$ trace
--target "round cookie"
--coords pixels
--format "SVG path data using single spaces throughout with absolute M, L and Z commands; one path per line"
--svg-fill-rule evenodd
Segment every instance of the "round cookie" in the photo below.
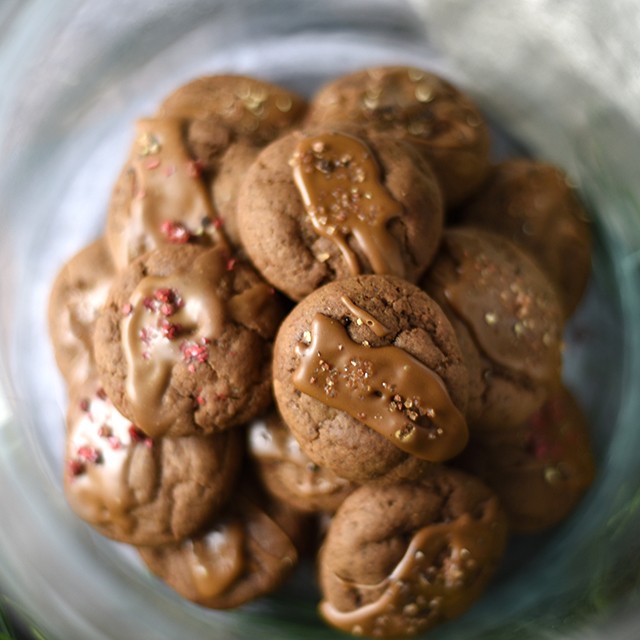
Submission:
M 296 124 L 305 114 L 307 105 L 305 100 L 296 94 L 280 86 L 254 78 L 236 75 L 201 76 L 178 88 L 163 100 L 157 112 L 158 117 L 180 118 L 196 122 L 200 121 L 199 126 L 203 131 L 221 129 L 226 131 L 229 143 L 241 140 L 259 146 L 268 143 Z
M 474 438 L 457 462 L 461 467 L 479 476 L 496 492 L 508 516 L 512 531 L 520 533 L 531 533 L 545 530 L 561 522 L 571 513 L 593 481 L 596 471 L 590 440 L 587 419 L 574 397 L 565 387 L 559 387 L 551 395 L 544 405 L 516 429 L 483 434 Z
M 453 325 L 469 371 L 469 405 L 467 415 L 470 430 L 505 429 L 515 427 L 522 422 L 546 400 L 550 388 L 559 383 L 562 363 L 561 352 L 563 317 L 561 305 L 554 286 L 529 255 L 502 236 L 470 227 L 446 229 L 438 255 L 422 282 L 423 288 L 439 303 Z
M 460 203 L 478 188 L 488 173 L 490 144 L 489 129 L 480 111 L 465 95 L 444 79 L 424 70 L 400 66 L 365 69 L 339 78 L 322 87 L 313 98 L 305 122 L 306 127 L 355 123 L 367 130 L 392 134 L 410 143 L 431 165 L 440 183 L 446 206 L 450 207 Z
M 406 144 L 389 136 L 372 135 L 365 139 L 353 132 L 323 129 L 311 132 L 296 131 L 275 141 L 261 152 L 249 170 L 240 188 L 237 214 L 241 240 L 247 254 L 266 279 L 294 300 L 299 300 L 327 282 L 362 273 L 392 274 L 416 282 L 435 254 L 442 231 L 443 216 L 440 192 L 429 166 Z
M 591 271 L 591 231 L 587 215 L 567 177 L 560 169 L 552 165 L 528 159 L 513 159 L 502 162 L 494 167 L 489 178 L 459 212 L 461 224 L 476 226 L 502 234 L 530 252 L 558 288 L 567 318 L 575 310 L 585 291 Z
M 317 464 L 331 470 L 340 477 L 359 483 L 376 478 L 388 479 L 418 477 L 433 464 L 455 456 L 466 445 L 467 429 L 463 414 L 467 398 L 467 374 L 453 329 L 440 309 L 424 292 L 398 277 L 369 275 L 349 278 L 331 283 L 317 290 L 296 306 L 280 326 L 274 349 L 274 392 L 281 415 L 308 456 Z
M 212 172 L 190 149 L 184 122 L 177 118 L 148 118 L 136 121 L 134 140 L 127 160 L 113 188 L 107 215 L 105 235 L 113 261 L 118 270 L 124 269 L 130 262 L 147 252 L 162 246 L 192 244 L 209 246 L 227 241 L 221 230 L 222 223 L 214 206 L 211 191 Z
M 193 244 L 179 247 L 167 246 L 142 256 L 121 273 L 114 283 L 103 311 L 96 324 L 95 352 L 101 380 L 115 407 L 151 437 L 208 434 L 241 424 L 264 412 L 271 403 L 271 342 L 281 317 L 280 303 L 272 288 L 264 283 L 250 266 L 232 257 L 220 248 L 206 249 Z
M 98 314 L 107 299 L 108 290 L 116 273 L 104 240 L 101 238 L 84 247 L 63 265 L 56 277 L 51 289 L 48 306 L 48 327 L 55 358 L 59 369 L 68 384 L 83 381 L 89 376 L 94 365 L 93 346 L 93 331 Z
M 260 147 L 243 142 L 239 142 L 230 146 L 222 156 L 215 176 L 212 181 L 212 192 L 213 202 L 226 235 L 235 247 L 241 248 L 240 232 L 237 217 L 237 207 L 240 187 L 245 176 L 260 151 Z
M 504 552 L 507 538 L 506 518 L 495 495 L 478 480 L 461 472 L 441 467 L 420 482 L 378 486 L 374 483 L 360 487 L 345 500 L 332 520 L 319 557 L 319 575 L 323 598 L 319 611 L 329 624 L 347 633 L 375 637 L 397 637 L 417 634 L 458 616 L 468 609 L 485 590 Z
M 273 412 L 264 419 L 258 420 L 250 425 L 248 431 L 248 454 L 256 462 L 258 473 L 267 491 L 281 501 L 300 511 L 313 513 L 318 512 L 333 513 L 347 496 L 355 489 L 356 485 L 338 476 L 328 469 L 322 468 L 311 461 L 301 449 L 299 444 L 277 413 Z
M 242 433 L 230 432 L 213 436 L 151 439 L 116 410 L 98 381 L 94 376 L 70 393 L 67 421 L 64 486 L 67 502 L 75 513 L 102 534 L 117 541 L 138 545 L 162 545 L 176 542 L 199 531 L 224 505 L 231 493 L 242 458 Z
M 205 607 L 216 609 L 234 608 L 272 592 L 282 584 L 298 562 L 298 551 L 290 536 L 301 531 L 302 516 L 280 506 L 274 508 L 270 501 L 248 489 L 245 484 L 224 513 L 210 524 L 206 532 L 175 545 L 139 549 L 140 556 L 152 573 L 161 579 L 182 596 Z

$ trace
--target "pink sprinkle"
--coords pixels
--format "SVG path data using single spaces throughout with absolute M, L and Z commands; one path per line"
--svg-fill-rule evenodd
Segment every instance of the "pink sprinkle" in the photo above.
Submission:
M 69 473 L 71 477 L 76 477 L 84 473 L 86 469 L 85 464 L 81 460 L 75 459 L 70 459 L 67 464 Z
M 209 353 L 207 347 L 203 345 L 199 345 L 191 343 L 185 343 L 182 347 L 183 360 L 187 363 L 191 363 L 195 361 L 199 363 L 205 363 L 209 357 Z
M 90 403 L 88 399 L 85 398 L 80 401 L 79 406 L 82 412 L 88 412 L 90 407 Z
M 139 189 L 141 190 L 138 190 L 134 197 L 138 200 L 144 199 L 146 195 L 146 191 L 143 189 Z
M 158 168 L 161 164 L 161 160 L 157 158 L 153 159 L 150 159 L 146 164 L 146 168 L 150 170 L 153 170 Z
M 201 396 L 197 396 L 195 399 L 196 403 L 200 406 L 204 405 L 205 403 L 205 399 Z
M 170 220 L 166 220 L 161 223 L 161 231 L 166 238 L 168 242 L 175 244 L 184 244 L 189 242 L 192 238 L 192 234 L 185 225 L 179 222 Z
M 202 163 L 197 160 L 192 160 L 187 163 L 187 174 L 192 178 L 196 179 L 201 177 L 202 169 Z
M 165 319 L 162 319 L 160 323 L 160 329 L 163 336 L 164 337 L 170 340 L 175 339 L 179 333 L 181 328 L 179 325 L 172 323 Z
M 99 449 L 86 445 L 78 447 L 77 454 L 80 460 L 93 463 L 97 463 L 101 461 L 101 453 Z
M 122 314 L 126 316 L 131 314 L 133 310 L 133 306 L 131 303 L 127 303 L 125 304 L 124 304 L 121 310 Z
M 109 437 L 108 436 L 108 440 L 109 444 L 113 450 L 119 450 L 122 446 L 122 442 L 119 437 L 113 435 Z
M 233 271 L 237 262 L 237 259 L 235 258 L 230 258 L 227 262 L 227 263 L 226 267 L 228 271 Z

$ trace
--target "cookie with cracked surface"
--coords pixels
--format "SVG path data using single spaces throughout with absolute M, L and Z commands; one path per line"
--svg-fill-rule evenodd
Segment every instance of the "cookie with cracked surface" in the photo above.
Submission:
M 277 295 L 249 265 L 229 255 L 225 249 L 186 245 L 181 247 L 165 247 L 143 255 L 118 276 L 96 325 L 94 344 L 100 379 L 117 409 L 151 437 L 209 434 L 242 424 L 264 412 L 271 403 L 271 343 L 281 317 L 281 305 Z
M 94 366 L 93 343 L 93 335 L 95 324 L 100 310 L 106 301 L 109 289 L 115 276 L 115 270 L 104 240 L 101 238 L 84 247 L 65 263 L 55 278 L 49 297 L 48 308 L 48 328 L 57 365 L 68 385 L 83 381 L 90 375 Z
M 364 138 L 351 129 L 343 131 L 324 129 L 315 131 L 295 131 L 266 147 L 256 158 L 240 188 L 237 211 L 241 240 L 247 254 L 266 279 L 294 300 L 299 300 L 327 282 L 362 273 L 392 274 L 416 282 L 435 254 L 442 231 L 443 217 L 440 192 L 429 166 L 407 144 L 388 136 L 374 135 Z
M 248 453 L 256 463 L 258 473 L 267 491 L 281 501 L 300 511 L 312 513 L 319 512 L 333 513 L 347 496 L 358 486 L 338 476 L 333 472 L 314 463 L 302 450 L 299 444 L 289 429 L 277 413 L 273 412 L 263 419 L 257 420 L 248 427 Z
M 81 386 L 72 388 L 68 409 L 64 485 L 67 502 L 76 514 L 103 535 L 118 541 L 136 545 L 160 545 L 174 543 L 198 531 L 223 508 L 231 493 L 243 454 L 242 433 L 231 432 L 209 436 L 151 439 L 116 410 L 95 376 Z
M 414 635 L 460 615 L 470 607 L 486 589 L 503 555 L 507 538 L 507 520 L 494 493 L 478 480 L 462 472 L 440 467 L 420 482 L 378 486 L 374 483 L 360 487 L 344 501 L 331 522 L 319 556 L 319 575 L 323 598 L 319 611 L 329 624 L 345 632 L 360 636 L 395 637 Z
M 458 213 L 461 224 L 476 226 L 502 234 L 530 252 L 558 288 L 565 313 L 567 317 L 576 309 L 586 289 L 591 270 L 591 231 L 586 212 L 567 176 L 561 169 L 550 164 L 528 159 L 512 159 L 498 164 L 493 168 L 489 178 Z
M 428 71 L 410 67 L 392 66 L 365 69 L 333 80 L 320 89 L 312 99 L 304 126 L 322 126 L 355 123 L 367 130 L 391 134 L 408 142 L 429 162 L 441 186 L 446 206 L 451 207 L 460 203 L 478 188 L 488 173 L 490 144 L 489 129 L 480 111 L 468 97 L 446 80 Z
M 298 562 L 298 551 L 291 537 L 304 530 L 303 516 L 281 506 L 274 507 L 270 500 L 246 486 L 246 481 L 223 514 L 211 522 L 206 532 L 175 545 L 150 548 L 139 548 L 140 555 L 150 571 L 186 599 L 212 609 L 231 609 L 272 592 L 284 582 Z
M 325 285 L 300 302 L 284 320 L 279 330 L 274 348 L 274 392 L 280 413 L 307 455 L 317 464 L 331 470 L 339 476 L 357 483 L 379 478 L 418 477 L 433 463 L 455 457 L 467 443 L 467 428 L 464 417 L 468 390 L 467 371 L 452 327 L 436 303 L 417 287 L 397 277 L 370 275 L 348 278 Z
M 305 99 L 286 88 L 255 78 L 236 75 L 201 76 L 179 87 L 164 99 L 158 109 L 157 116 L 186 119 L 203 129 L 201 139 L 207 139 L 206 131 L 219 129 L 226 131 L 227 143 L 243 141 L 260 147 L 275 139 L 296 124 L 304 116 L 307 106 Z M 204 158 L 205 154 L 201 152 L 198 156 Z M 192 133 L 191 138 L 199 137 Z M 201 142 L 200 147 L 206 146 Z
M 520 533 L 534 533 L 553 527 L 565 519 L 578 504 L 594 480 L 596 469 L 591 445 L 587 418 L 568 388 L 559 387 L 540 408 L 516 429 L 482 434 L 473 437 L 469 445 L 456 464 L 483 479 L 497 494 L 508 516 L 512 531 Z
M 423 288 L 439 303 L 454 327 L 469 371 L 469 403 L 467 417 L 471 431 L 515 428 L 546 401 L 549 391 L 560 381 L 562 362 L 561 350 L 562 344 L 563 316 L 562 307 L 555 288 L 547 276 L 528 254 L 503 236 L 471 227 L 446 229 L 438 255 L 422 282 Z

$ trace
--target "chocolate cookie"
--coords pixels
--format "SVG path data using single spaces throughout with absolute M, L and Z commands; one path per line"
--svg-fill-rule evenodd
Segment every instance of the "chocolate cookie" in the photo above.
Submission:
M 211 134 L 206 135 L 206 131 L 226 131 L 227 144 L 241 140 L 260 147 L 271 141 L 296 124 L 304 115 L 307 105 L 303 98 L 284 88 L 255 78 L 233 75 L 220 75 L 197 78 L 178 88 L 163 100 L 157 112 L 157 116 L 186 119 L 204 131 L 200 138 L 212 138 Z M 199 137 L 193 132 L 191 138 Z
M 93 331 L 98 314 L 106 300 L 115 272 L 110 256 L 102 237 L 83 248 L 65 263 L 57 275 L 50 293 L 48 308 L 48 326 L 56 362 L 63 376 L 68 384 L 83 381 L 89 376 L 94 365 L 93 346 Z
M 177 118 L 151 118 L 137 121 L 135 139 L 126 162 L 113 188 L 107 217 L 105 234 L 114 263 L 120 271 L 134 259 L 153 249 L 167 245 L 198 244 L 208 246 L 225 241 L 220 228 L 222 224 L 212 200 L 211 187 L 212 175 L 190 149 L 184 122 Z
M 373 484 L 360 487 L 345 500 L 332 520 L 319 557 L 319 575 L 324 598 L 320 606 L 320 613 L 330 625 L 348 633 L 373 637 L 395 637 L 417 634 L 459 615 L 469 608 L 485 590 L 504 552 L 507 536 L 506 518 L 495 495 L 475 478 L 450 469 L 440 468 L 419 483 L 399 483 L 383 486 Z
M 242 433 L 230 432 L 213 436 L 151 439 L 115 409 L 97 379 L 93 376 L 83 385 L 72 390 L 68 407 L 64 486 L 66 500 L 75 513 L 102 534 L 118 541 L 138 545 L 161 545 L 176 542 L 199 531 L 223 506 L 231 493 L 242 456 Z
M 516 159 L 503 162 L 494 167 L 489 179 L 460 212 L 460 219 L 463 224 L 477 226 L 503 234 L 532 254 L 558 288 L 566 317 L 573 312 L 584 294 L 591 271 L 591 232 L 586 213 L 567 177 L 560 169 L 549 164 L 527 159 Z
M 442 229 L 443 217 L 440 193 L 430 168 L 406 144 L 388 136 L 372 135 L 366 139 L 354 134 L 332 130 L 294 132 L 276 141 L 262 151 L 250 169 L 241 187 L 238 199 L 238 221 L 242 243 L 248 255 L 267 280 L 296 301 L 327 282 L 362 273 L 392 274 L 414 282 L 422 274 L 435 254 Z
M 222 224 L 222 228 L 234 247 L 241 249 L 240 231 L 238 227 L 237 208 L 240 187 L 245 176 L 261 149 L 255 146 L 241 141 L 230 146 L 220 159 L 219 167 L 212 181 L 212 190 L 213 202 Z
M 274 349 L 274 392 L 281 415 L 294 434 L 302 449 L 316 464 L 330 469 L 340 477 L 359 483 L 375 478 L 416 477 L 433 463 L 452 458 L 466 445 L 467 428 L 463 415 L 467 398 L 467 374 L 453 329 L 438 306 L 418 288 L 397 277 L 369 275 L 349 278 L 331 283 L 317 290 L 296 306 L 280 327 Z
M 549 388 L 558 383 L 561 373 L 562 308 L 554 286 L 528 255 L 504 237 L 477 229 L 460 227 L 446 231 L 437 257 L 422 283 L 423 287 L 442 307 L 455 329 L 469 371 L 470 391 L 467 417 L 471 431 L 486 429 L 506 429 L 519 425 L 546 400 Z
M 565 387 L 559 387 L 551 395 L 545 404 L 516 429 L 476 435 L 457 463 L 462 467 L 481 477 L 497 494 L 508 516 L 513 531 L 524 533 L 538 532 L 556 525 L 571 513 L 593 481 L 596 469 L 589 436 L 589 428 L 586 417 L 572 394 Z
M 304 126 L 323 126 L 354 122 L 368 130 L 392 134 L 410 143 L 431 165 L 441 185 L 446 206 L 453 206 L 461 202 L 478 188 L 488 173 L 490 144 L 489 130 L 481 113 L 471 100 L 448 82 L 432 73 L 416 68 L 395 66 L 365 69 L 339 78 L 322 87 L 313 98 Z
M 298 560 L 298 552 L 289 535 L 294 514 L 281 508 L 273 509 L 268 500 L 242 489 L 223 514 L 211 523 L 206 533 L 174 545 L 139 549 L 141 558 L 152 572 L 185 598 L 206 607 L 217 609 L 233 608 L 274 591 L 288 577 Z
M 95 339 L 96 360 L 104 387 L 117 408 L 149 436 L 179 436 L 211 433 L 242 424 L 265 411 L 271 402 L 271 342 L 281 317 L 280 304 L 272 289 L 263 282 L 250 266 L 228 255 L 223 249 L 186 245 L 179 247 L 168 246 L 144 255 L 132 263 L 115 281 L 104 309 L 96 324 Z
M 273 412 L 267 418 L 256 421 L 249 426 L 248 435 L 248 450 L 251 457 L 257 464 L 258 473 L 267 491 L 278 499 L 298 510 L 305 512 L 326 512 L 333 513 L 347 496 L 355 489 L 356 485 L 338 476 L 328 469 L 318 466 L 302 451 L 298 442 L 277 413 Z

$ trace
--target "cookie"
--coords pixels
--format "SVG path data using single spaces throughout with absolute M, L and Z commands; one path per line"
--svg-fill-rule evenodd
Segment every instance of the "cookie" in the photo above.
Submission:
M 591 231 L 587 215 L 567 177 L 560 169 L 550 164 L 528 159 L 514 159 L 500 163 L 494 167 L 489 178 L 459 213 L 461 224 L 476 226 L 502 234 L 530 252 L 558 288 L 566 317 L 575 310 L 585 291 L 591 273 Z
M 303 453 L 298 442 L 277 413 L 273 412 L 264 419 L 258 420 L 250 425 L 248 431 L 248 451 L 250 456 L 256 463 L 258 473 L 267 491 L 281 501 L 300 511 L 312 513 L 319 512 L 333 513 L 347 496 L 355 489 L 356 485 L 338 476 L 328 469 L 322 468 L 313 462 Z
M 329 624 L 342 631 L 360 636 L 395 638 L 417 634 L 458 616 L 468 609 L 485 590 L 503 555 L 507 538 L 506 518 L 494 493 L 473 477 L 451 469 L 439 468 L 420 483 L 399 483 L 383 486 L 372 484 L 361 486 L 345 500 L 332 520 L 319 557 L 319 575 L 323 598 L 319 612 Z
M 181 86 L 165 98 L 159 108 L 156 115 L 162 118 L 168 117 L 179 118 L 198 123 L 203 130 L 207 127 L 213 131 L 217 129 L 226 131 L 228 143 L 242 141 L 258 146 L 262 146 L 276 138 L 300 121 L 306 111 L 306 101 L 300 96 L 282 87 L 259 79 L 235 75 L 220 75 L 199 77 Z
M 562 368 L 561 346 L 563 323 L 562 307 L 554 286 L 529 255 L 502 236 L 470 227 L 446 229 L 439 253 L 422 283 L 423 288 L 441 305 L 455 329 L 469 372 L 469 403 L 467 415 L 470 430 L 507 429 L 519 425 L 546 400 L 550 388 L 559 382 Z
M 392 274 L 414 281 L 422 274 L 435 254 L 442 229 L 443 217 L 440 193 L 430 168 L 406 144 L 387 136 L 373 135 L 365 139 L 350 131 L 318 130 L 311 132 L 296 131 L 275 141 L 261 152 L 249 170 L 240 188 L 237 214 L 241 240 L 247 254 L 266 279 L 294 300 L 299 300 L 327 282 L 362 273 Z
M 150 438 L 116 410 L 97 379 L 93 377 L 70 393 L 67 421 L 64 485 L 65 496 L 71 509 L 100 533 L 115 540 L 136 545 L 162 545 L 176 542 L 199 531 L 209 520 L 219 512 L 231 494 L 242 456 L 242 433 L 234 432 L 205 437 L 195 436 L 180 438 Z
M 196 245 L 184 245 L 180 247 L 167 246 L 142 256 L 121 273 L 114 283 L 103 311 L 97 321 L 94 341 L 97 365 L 103 385 L 117 409 L 151 437 L 208 434 L 242 424 L 264 412 L 271 403 L 271 342 L 281 317 L 280 304 L 272 289 L 264 283 L 250 266 L 232 257 L 220 248 L 207 249 Z
M 115 270 L 104 240 L 101 238 L 84 247 L 65 263 L 55 278 L 49 297 L 48 310 L 48 327 L 56 363 L 66 382 L 71 384 L 85 380 L 90 374 L 94 366 L 93 343 L 94 326 L 99 312 L 107 298 L 108 292 L 115 274 Z
M 344 279 L 325 285 L 300 302 L 284 320 L 279 330 L 274 348 L 274 392 L 281 415 L 308 456 L 317 464 L 331 470 L 340 477 L 359 483 L 376 478 L 417 477 L 433 463 L 454 457 L 466 444 L 467 428 L 463 414 L 467 399 L 467 372 L 453 329 L 438 306 L 417 287 L 396 277 L 369 275 Z
M 225 234 L 233 246 L 238 249 L 242 248 L 238 221 L 237 210 L 240 187 L 245 176 L 261 149 L 255 145 L 239 142 L 231 145 L 221 157 L 218 169 L 211 183 L 213 201 L 217 214 Z
M 322 126 L 355 123 L 367 130 L 391 134 L 409 142 L 430 164 L 441 186 L 446 206 L 451 207 L 460 203 L 478 188 L 488 173 L 490 144 L 489 129 L 481 113 L 468 97 L 444 79 L 425 70 L 400 66 L 365 69 L 333 80 L 320 89 L 312 99 L 304 126 Z
M 474 437 L 456 464 L 482 478 L 496 493 L 508 516 L 512 530 L 521 533 L 540 532 L 558 524 L 572 512 L 594 480 L 596 469 L 590 441 L 588 420 L 568 388 L 560 387 L 551 394 L 545 404 L 516 429 L 483 434 Z
M 214 205 L 211 192 L 211 174 L 205 170 L 204 164 L 190 151 L 184 122 L 177 118 L 149 118 L 136 121 L 135 138 L 127 160 L 113 188 L 106 220 L 105 235 L 114 264 L 119 271 L 138 257 L 161 246 L 192 244 L 210 246 L 226 241 L 220 229 L 222 224 Z
M 298 562 L 298 550 L 289 535 L 295 517 L 300 522 L 303 517 L 281 507 L 274 509 L 267 499 L 245 488 L 236 495 L 226 511 L 211 523 L 205 533 L 176 545 L 139 549 L 140 556 L 152 573 L 161 579 L 184 598 L 209 608 L 218 609 L 234 608 L 272 592 L 284 582 Z

